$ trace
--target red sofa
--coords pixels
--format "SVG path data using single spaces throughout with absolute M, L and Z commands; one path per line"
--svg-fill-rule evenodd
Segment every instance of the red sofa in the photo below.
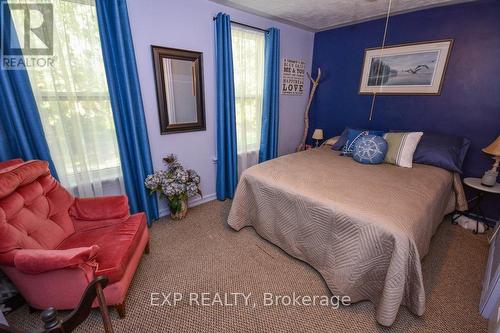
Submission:
M 74 197 L 61 186 L 50 174 L 47 162 L 36 160 L 24 162 L 20 159 L 0 163 L 0 268 L 13 282 L 31 307 L 37 309 L 52 307 L 59 309 L 72 309 L 76 307 L 87 285 L 95 276 L 106 275 L 110 281 L 104 292 L 107 304 L 115 306 L 120 316 L 125 317 L 124 299 L 143 252 L 149 252 L 149 236 L 144 213 L 129 215 L 128 200 L 126 196 L 116 196 L 82 199 Z

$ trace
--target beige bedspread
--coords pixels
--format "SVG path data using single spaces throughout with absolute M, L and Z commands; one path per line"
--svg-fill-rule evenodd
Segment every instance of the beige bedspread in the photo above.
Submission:
M 454 209 L 449 202 L 464 204 L 462 196 L 456 201 L 456 193 L 463 194 L 459 178 L 448 171 L 435 167 L 416 164 L 410 169 L 387 164 L 375 165 L 362 165 L 346 157 L 342 157 L 327 147 L 316 149 L 284 156 L 255 166 L 245 171 L 240 180 L 228 219 L 228 224 L 237 231 L 246 226 L 252 226 L 263 237 L 291 255 L 308 263 L 322 275 L 333 295 L 348 295 L 353 302 L 369 300 L 375 304 L 377 321 L 382 325 L 389 326 L 394 322 L 400 305 L 406 305 L 414 314 L 423 315 L 425 307 L 425 297 L 420 260 L 427 254 L 431 238 L 444 215 Z

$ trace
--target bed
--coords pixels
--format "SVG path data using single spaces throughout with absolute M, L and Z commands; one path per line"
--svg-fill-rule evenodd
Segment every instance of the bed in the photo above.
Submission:
M 414 164 L 414 168 L 403 168 L 388 164 L 372 165 L 359 164 L 351 158 L 341 156 L 327 147 L 287 155 L 247 169 L 242 175 L 232 205 L 227 223 L 235 230 L 251 225 L 259 235 L 276 245 L 292 256 L 308 263 L 322 275 L 333 295 L 349 296 L 352 302 L 368 300 L 375 305 L 377 322 L 385 326 L 392 325 L 402 304 L 416 315 L 423 315 L 425 308 L 425 295 L 420 260 L 427 254 L 431 238 L 444 216 L 457 208 L 463 210 L 466 204 L 459 176 L 441 168 L 426 165 Z

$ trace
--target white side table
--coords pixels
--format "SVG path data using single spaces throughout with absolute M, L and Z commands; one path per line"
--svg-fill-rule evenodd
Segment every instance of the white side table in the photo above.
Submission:
M 489 226 L 488 221 L 481 207 L 481 204 L 484 198 L 487 194 L 500 195 L 500 184 L 496 183 L 494 187 L 489 187 L 481 184 L 481 179 L 479 178 L 468 177 L 463 180 L 464 184 L 470 188 L 474 189 L 477 193 L 476 197 L 475 197 L 468 202 L 470 206 L 468 211 L 460 214 L 468 216 L 470 213 L 474 213 L 477 217 L 481 217 L 486 226 Z M 478 227 L 479 221 L 476 217 L 476 230 L 474 230 L 474 234 L 478 232 Z M 456 218 L 452 221 L 456 220 Z
M 494 193 L 495 194 L 500 194 L 500 184 L 496 183 L 493 187 L 486 186 L 481 184 L 481 178 L 477 178 L 469 177 L 464 179 L 464 184 L 465 184 L 470 187 L 478 190 L 482 192 Z

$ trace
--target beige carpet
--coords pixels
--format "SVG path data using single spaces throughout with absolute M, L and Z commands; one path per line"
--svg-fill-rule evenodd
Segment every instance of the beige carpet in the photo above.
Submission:
M 423 317 L 416 317 L 402 307 L 392 328 L 384 328 L 376 323 L 373 306 L 368 301 L 337 309 L 319 306 L 279 306 L 263 307 L 262 302 L 263 293 L 272 293 L 276 295 L 330 295 L 320 275 L 306 264 L 289 256 L 278 248 L 262 239 L 250 227 L 236 233 L 224 224 L 231 203 L 214 201 L 191 209 L 186 219 L 178 222 L 162 219 L 151 228 L 151 255 L 143 257 L 127 298 L 127 318 L 119 320 L 115 311 L 111 313 L 115 332 L 486 332 L 487 322 L 477 313 L 482 279 L 487 256 L 488 246 L 485 236 L 477 236 L 445 220 L 440 227 L 432 242 L 429 255 L 424 259 L 423 270 L 427 295 L 427 310 Z M 252 293 L 251 300 L 257 306 L 190 306 L 187 299 L 190 292 L 217 292 L 224 293 L 237 292 Z M 29 314 L 26 306 L 6 317 L 11 325 L 19 328 L 32 329 L 39 326 L 39 313 Z M 154 307 L 150 305 L 150 292 L 182 292 L 185 299 L 175 306 Z M 102 328 L 99 313 L 95 311 L 77 331 L 82 332 L 101 332 Z

